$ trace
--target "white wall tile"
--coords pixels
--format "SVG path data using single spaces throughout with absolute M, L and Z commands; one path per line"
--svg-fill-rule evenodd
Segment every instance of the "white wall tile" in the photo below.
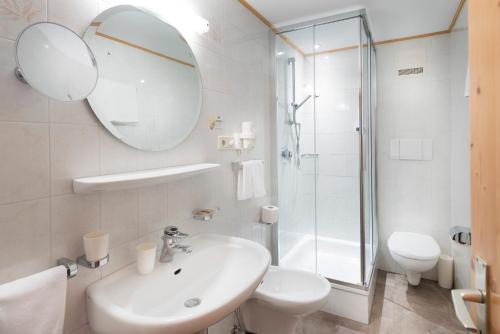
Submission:
M 51 163 L 52 191 L 53 195 L 69 193 L 73 193 L 72 182 L 74 178 L 99 175 L 100 171 L 100 151 L 99 128 L 95 126 L 66 124 L 51 124 Z
M 16 64 L 14 57 L 14 41 L 0 38 L 0 80 L 2 83 L 2 88 L 0 91 L 0 120 L 7 121 L 48 122 L 48 99 L 37 92 L 34 89 L 18 80 L 14 75 L 14 71 Z
M 110 252 L 109 257 L 110 257 L 109 262 L 106 266 L 102 267 L 102 273 L 103 277 L 107 276 L 120 269 L 136 261 L 136 245 L 140 243 L 137 239 L 132 241 L 126 242 L 118 246 L 110 248 Z
M 7 203 L 38 198 L 48 196 L 50 192 L 49 159 L 49 130 L 47 124 L 27 123 L 9 123 L 5 122 L 0 124 L 0 150 L 2 153 L 2 162 L 0 165 L 0 203 Z
M 50 266 L 50 208 L 49 199 L 41 199 L 32 201 L 22 202 L 14 204 L 0 206 L 0 243 L 1 246 L 4 251 L 0 252 L 0 283 L 20 278 L 33 272 L 42 270 Z
M 168 185 L 160 185 L 158 186 L 147 187 L 139 189 L 139 208 L 138 206 L 139 214 L 139 235 L 144 236 L 150 233 L 161 229 L 167 226 L 167 203 Z
M 102 229 L 110 233 L 110 247 L 114 247 L 138 238 L 139 236 L 139 228 L 138 224 L 139 214 L 138 210 L 139 200 L 138 196 L 139 190 L 137 189 L 133 189 L 129 190 L 101 193 L 101 225 Z
M 192 217 L 193 205 L 193 198 L 192 183 L 190 179 L 173 182 L 168 184 L 168 204 L 167 215 L 169 223 L 174 223 L 178 221 L 182 221 L 188 219 Z
M 74 31 L 82 37 L 85 31 L 94 18 L 99 14 L 100 6 L 98 0 L 88 0 L 84 1 L 74 0 L 47 0 L 48 6 L 48 21 L 55 22 L 63 25 Z
M 99 121 L 90 107 L 87 101 L 78 102 L 74 102 L 70 103 L 49 99 L 50 121 L 52 123 L 69 123 L 76 124 L 99 125 Z
M 100 146 L 100 171 L 102 175 L 127 172 L 138 170 L 138 161 L 140 157 L 139 151 L 121 142 L 105 129 L 100 129 L 99 134 L 101 143 Z
M 66 195 L 53 197 L 51 201 L 51 222 L 52 244 L 52 257 L 54 261 L 60 257 L 75 258 L 84 253 L 82 236 L 89 232 L 99 229 L 99 216 L 100 206 L 98 194 L 86 195 L 72 195 Z
M 46 0 L 26 0 L 22 1 L 2 1 L 0 4 L 0 38 L 7 38 L 13 40 L 15 40 L 20 32 L 29 25 L 41 21 L 45 21 L 47 17 L 47 8 Z

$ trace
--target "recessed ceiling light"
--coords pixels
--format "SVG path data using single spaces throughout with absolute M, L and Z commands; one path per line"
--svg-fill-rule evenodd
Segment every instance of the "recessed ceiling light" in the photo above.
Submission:
M 284 52 L 282 51 L 280 51 L 276 53 L 278 54 L 276 55 L 280 56 L 284 54 Z
M 322 46 L 319 44 L 315 44 L 314 47 L 314 49 L 318 49 Z

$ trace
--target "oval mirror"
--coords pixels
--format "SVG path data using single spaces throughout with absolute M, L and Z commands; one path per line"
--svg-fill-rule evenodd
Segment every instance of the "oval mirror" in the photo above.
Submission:
M 46 22 L 41 22 L 29 26 L 19 34 L 15 47 L 15 56 L 17 64 L 16 76 L 41 93 L 51 98 L 62 101 L 77 101 L 85 99 L 93 90 L 96 85 L 98 74 L 96 63 L 91 51 L 83 40 L 75 33 L 69 29 L 58 24 Z
M 114 136 L 130 146 L 143 150 L 156 151 L 172 148 L 187 138 L 195 126 L 199 117 L 202 98 L 202 87 L 198 65 L 190 47 L 178 30 L 150 12 L 128 5 L 109 8 L 97 17 L 85 33 L 84 38 L 95 56 L 99 69 L 99 76 L 96 88 L 88 98 L 89 103 L 99 120 Z

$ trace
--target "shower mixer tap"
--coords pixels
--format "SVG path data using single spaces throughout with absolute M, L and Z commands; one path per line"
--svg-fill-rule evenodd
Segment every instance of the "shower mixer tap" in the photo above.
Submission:
M 290 162 L 293 156 L 293 154 L 287 147 L 283 147 L 281 151 L 281 157 Z

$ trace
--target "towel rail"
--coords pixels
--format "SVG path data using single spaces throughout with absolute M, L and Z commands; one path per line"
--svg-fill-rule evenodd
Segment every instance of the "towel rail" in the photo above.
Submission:
M 57 261 L 57 265 L 61 265 L 65 267 L 67 272 L 67 277 L 68 279 L 72 278 L 76 276 L 78 272 L 78 266 L 76 262 L 70 259 L 66 258 L 59 258 Z
M 243 168 L 243 164 L 241 164 L 245 161 L 236 161 L 231 163 L 233 171 L 234 170 L 241 170 Z M 250 161 L 259 161 L 263 162 L 264 161 L 259 159 L 255 159 L 253 160 L 247 160 Z
M 99 260 L 95 261 L 87 261 L 84 255 L 79 256 L 75 261 L 64 257 L 57 260 L 57 265 L 62 265 L 66 268 L 67 272 L 67 277 L 68 279 L 72 278 L 76 276 L 78 272 L 78 266 L 80 265 L 87 268 L 92 269 L 96 269 L 108 263 L 109 261 L 109 253 L 107 256 Z

